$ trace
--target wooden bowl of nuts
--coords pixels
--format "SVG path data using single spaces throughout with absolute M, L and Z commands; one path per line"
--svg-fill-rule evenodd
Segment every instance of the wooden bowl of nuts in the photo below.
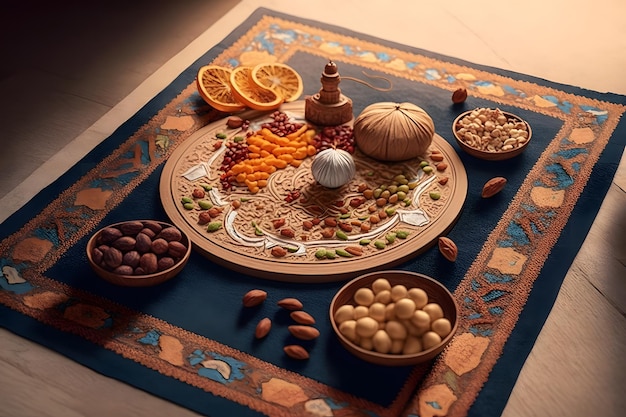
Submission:
M 455 138 L 460 147 L 467 153 L 475 157 L 487 160 L 504 160 L 512 158 L 522 153 L 530 143 L 532 132 L 530 125 L 524 120 L 518 116 L 501 110 L 497 108 L 478 108 L 461 114 L 453 121 L 452 130 Z
M 131 220 L 110 225 L 98 230 L 89 240 L 86 247 L 87 257 L 90 265 L 98 276 L 116 285 L 134 287 L 141 287 L 157 285 L 174 277 L 184 268 L 191 254 L 191 243 L 187 235 L 176 227 L 168 223 L 152 220 Z
M 451 293 L 440 283 L 434 279 L 422 274 L 398 270 L 388 270 L 369 273 L 356 278 L 349 282 L 338 291 L 331 302 L 329 314 L 332 326 L 341 344 L 350 352 L 359 358 L 371 363 L 388 366 L 408 366 L 430 361 L 443 351 L 452 339 L 458 327 L 458 307 Z

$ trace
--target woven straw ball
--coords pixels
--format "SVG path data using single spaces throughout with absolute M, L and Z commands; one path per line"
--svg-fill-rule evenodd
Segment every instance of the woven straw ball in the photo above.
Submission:
M 372 158 L 383 161 L 402 161 L 424 155 L 431 144 L 435 131 L 434 123 L 431 117 L 420 107 L 411 103 L 378 102 L 367 106 L 355 120 L 353 129 L 356 145 L 362 152 Z

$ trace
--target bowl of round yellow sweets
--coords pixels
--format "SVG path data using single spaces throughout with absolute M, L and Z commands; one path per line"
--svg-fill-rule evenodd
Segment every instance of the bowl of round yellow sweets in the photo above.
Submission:
M 354 279 L 343 286 L 332 299 L 329 312 L 331 324 L 341 344 L 350 352 L 359 358 L 371 363 L 388 366 L 402 366 L 413 365 L 429 361 L 436 357 L 451 341 L 458 327 L 458 309 L 456 301 L 446 287 L 434 279 L 425 275 L 413 272 L 396 270 L 367 273 Z

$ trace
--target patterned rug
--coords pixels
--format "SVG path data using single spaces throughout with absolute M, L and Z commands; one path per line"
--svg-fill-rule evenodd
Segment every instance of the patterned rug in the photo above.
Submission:
M 208 51 L 95 149 L 0 226 L 0 324 L 9 330 L 55 350 L 95 370 L 206 415 L 419 416 L 500 415 L 521 368 L 551 308 L 564 277 L 590 227 L 614 175 L 626 142 L 626 125 L 620 120 L 626 108 L 626 97 L 588 91 L 494 68 L 489 68 L 260 8 L 217 46 Z M 353 99 L 355 116 L 371 103 L 384 101 L 416 103 L 432 116 L 438 133 L 455 147 L 468 173 L 467 199 L 457 222 L 448 234 L 459 246 L 459 258 L 453 263 L 444 260 L 435 246 L 398 267 L 435 277 L 452 291 L 460 307 L 460 327 L 449 348 L 432 363 L 413 367 L 384 367 L 366 363 L 350 355 L 340 346 L 327 319 L 331 298 L 343 283 L 295 284 L 262 279 L 229 270 L 194 252 L 185 270 L 175 279 L 151 288 L 116 287 L 96 277 L 86 262 L 85 247 L 90 235 L 101 226 L 129 219 L 168 220 L 159 197 L 159 176 L 169 155 L 198 129 L 225 116 L 206 105 L 196 92 L 195 77 L 199 67 L 211 63 L 229 67 L 264 60 L 288 63 L 302 75 L 307 96 L 320 90 L 320 73 L 330 57 L 340 66 L 343 92 Z M 531 146 L 520 156 L 505 162 L 484 162 L 462 152 L 452 138 L 451 125 L 458 113 L 476 107 L 497 107 L 524 117 L 534 129 Z M 283 354 L 289 318 L 275 306 L 277 299 L 297 296 L 316 320 L 322 336 L 308 345 L 311 356 L 307 361 L 294 361 Z M 259 309 L 241 309 L 241 296 L 254 287 L 268 292 L 268 301 Z M 493 199 L 479 198 L 483 184 L 493 176 L 507 177 L 507 187 Z M 384 77 L 394 83 L 391 91 L 379 91 L 347 78 L 368 79 L 364 74 Z M 259 318 L 270 316 L 275 324 L 270 337 L 259 342 L 252 336 Z M 449 97 L 458 87 L 466 87 L 470 96 L 463 105 L 453 106 Z

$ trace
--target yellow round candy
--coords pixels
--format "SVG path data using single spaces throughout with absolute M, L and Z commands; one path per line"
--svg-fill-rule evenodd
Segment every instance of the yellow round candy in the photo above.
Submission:
M 414 325 L 410 319 L 407 319 L 402 321 L 402 322 L 407 329 L 408 335 L 411 336 L 420 336 L 428 330 L 430 329 L 426 328 L 419 328 L 415 325 Z
M 378 302 L 374 302 L 373 304 L 369 306 L 369 316 L 375 319 L 376 321 L 381 322 L 385 321 L 385 312 L 386 308 L 385 304 Z
M 428 331 L 422 336 L 422 340 L 423 348 L 426 350 L 431 348 L 440 344 L 442 340 L 440 336 L 436 333 L 433 331 Z
M 430 315 L 426 312 L 422 310 L 416 310 L 413 314 L 410 320 L 417 328 L 421 330 L 425 330 L 430 329 L 430 325 L 431 321 Z
M 391 294 L 390 290 L 385 289 L 375 294 L 375 302 L 380 302 L 384 304 L 387 304 L 391 302 Z
M 372 289 L 375 294 L 377 294 L 383 290 L 387 290 L 387 291 L 391 289 L 391 286 L 388 280 L 384 278 L 377 278 L 372 284 Z
M 395 303 L 390 303 L 386 305 L 385 314 L 385 318 L 387 321 L 396 319 L 395 308 Z
M 355 342 L 358 340 L 358 336 L 356 332 L 356 320 L 346 320 L 339 325 L 339 330 L 342 335 L 346 337 L 349 341 Z
M 372 350 L 374 349 L 373 340 L 372 338 L 361 338 L 359 341 L 359 346 L 364 349 L 368 350 Z
M 372 337 L 379 329 L 379 323 L 374 319 L 368 316 L 369 317 L 365 317 L 359 318 L 356 322 L 356 332 L 358 336 L 367 338 L 368 337 Z
M 421 338 L 420 338 L 416 336 L 408 336 L 404 343 L 402 353 L 405 354 L 413 354 L 421 352 L 423 350 Z
M 398 285 L 394 285 L 391 289 L 391 299 L 395 302 L 396 302 L 401 299 L 406 297 L 408 292 L 407 288 L 403 285 L 399 284 Z
M 407 330 L 405 326 L 401 322 L 394 320 L 387 322 L 385 328 L 386 331 L 392 339 L 405 339 L 407 336 Z
M 402 353 L 405 341 L 404 339 L 392 339 L 392 343 L 390 351 L 390 353 L 394 354 L 398 354 Z
M 379 330 L 373 335 L 372 339 L 374 350 L 380 353 L 389 353 L 391 349 L 392 345 L 392 340 L 385 330 Z
M 375 293 L 369 288 L 359 288 L 354 295 L 354 301 L 359 305 L 366 306 L 370 306 L 374 301 Z
M 436 303 L 428 303 L 428 304 L 424 306 L 422 310 L 423 310 L 428 313 L 431 318 L 431 321 L 433 321 L 443 317 L 444 316 L 443 311 L 440 305 Z
M 416 310 L 416 306 L 414 301 L 409 298 L 403 298 L 395 302 L 395 313 L 398 319 L 409 319 L 413 315 Z
M 354 306 L 353 306 L 349 304 L 345 304 L 347 305 L 343 305 L 337 309 L 334 315 L 334 319 L 337 324 L 340 324 L 347 320 L 354 319 Z
M 452 327 L 451 323 L 448 319 L 444 318 L 440 318 L 432 322 L 431 326 L 432 330 L 438 334 L 441 338 L 445 338 L 451 331 Z
M 420 288 L 410 288 L 407 293 L 407 297 L 413 300 L 416 304 L 416 308 L 421 309 L 428 303 L 428 297 L 427 292 Z
M 360 318 L 369 316 L 369 308 L 365 306 L 356 306 L 354 309 L 354 319 L 357 320 Z

